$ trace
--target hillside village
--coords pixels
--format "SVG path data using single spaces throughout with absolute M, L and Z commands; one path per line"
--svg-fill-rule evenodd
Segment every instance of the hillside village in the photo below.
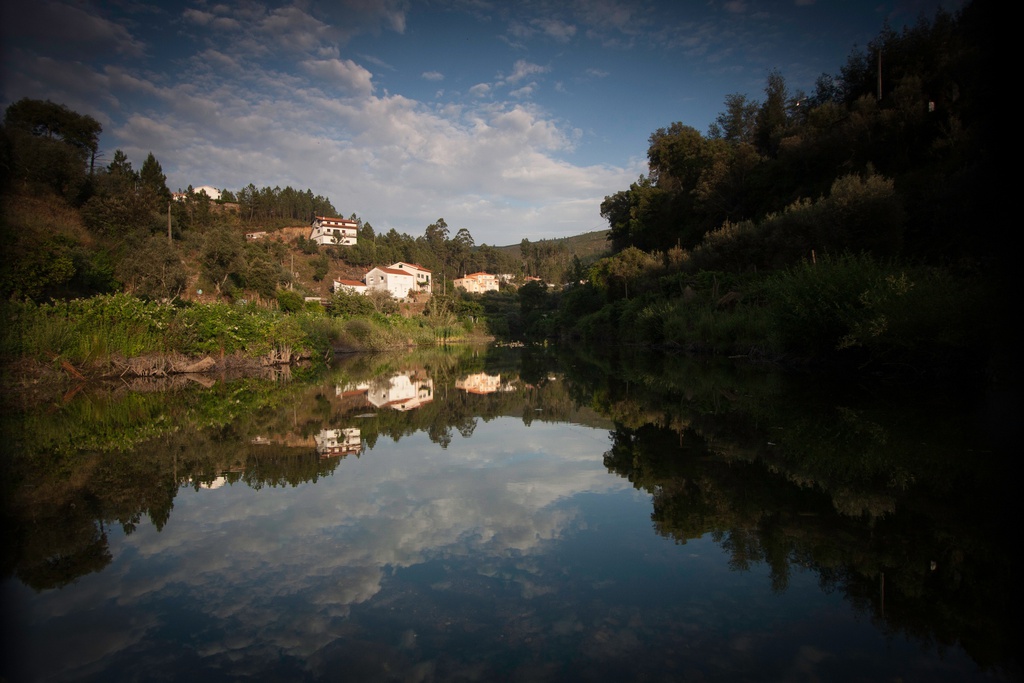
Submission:
M 331 294 L 342 292 L 360 295 L 367 295 L 374 292 L 385 292 L 398 301 L 407 300 L 412 303 L 424 303 L 433 293 L 434 279 L 431 270 L 419 264 L 399 261 L 385 265 L 375 266 L 367 270 L 342 263 L 336 266 L 339 272 L 330 278 L 324 278 L 324 285 L 320 286 L 320 296 L 308 296 L 305 300 L 320 300 Z M 309 227 L 287 227 L 272 231 L 259 230 L 247 232 L 244 237 L 250 242 L 273 240 L 294 244 L 304 238 L 320 247 L 344 247 L 357 245 L 358 239 L 358 221 L 328 216 L 315 216 Z M 501 284 L 512 285 L 517 277 L 510 273 L 495 274 L 475 271 L 453 280 L 454 287 L 476 294 L 499 290 Z M 523 281 L 536 281 L 540 278 L 526 276 Z M 296 270 L 293 276 L 302 278 Z

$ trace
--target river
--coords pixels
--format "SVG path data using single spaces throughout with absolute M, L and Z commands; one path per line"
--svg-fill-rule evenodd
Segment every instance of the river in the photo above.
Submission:
M 345 357 L 329 368 L 296 368 L 274 376 L 83 387 L 40 404 L 4 411 L 3 681 L 572 681 L 1020 681 L 1018 572 L 1013 561 L 1019 499 L 1009 473 L 1014 416 L 981 389 L 788 374 L 767 366 L 670 354 L 589 354 L 552 347 L 457 347 L 394 355 Z

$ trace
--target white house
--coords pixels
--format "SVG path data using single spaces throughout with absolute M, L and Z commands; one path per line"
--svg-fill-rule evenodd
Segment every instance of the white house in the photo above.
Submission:
M 421 291 L 425 291 L 429 293 L 431 288 L 431 271 L 419 265 L 405 262 L 396 262 L 388 267 L 392 269 L 406 271 L 414 275 L 417 288 Z
M 468 393 L 479 394 L 489 394 L 501 390 L 502 387 L 500 375 L 491 375 L 484 373 L 474 373 L 456 381 L 455 387 Z
M 403 371 L 386 378 L 380 378 L 370 383 L 363 383 L 350 387 L 356 389 L 366 389 L 368 402 L 377 408 L 388 408 L 400 411 L 409 411 L 433 400 L 433 381 L 420 371 Z
M 216 201 L 221 199 L 222 194 L 220 190 L 212 186 L 205 185 L 197 188 L 193 188 L 193 194 L 197 196 L 202 193 L 204 193 L 212 200 Z M 185 202 L 188 198 L 188 192 L 172 192 L 172 200 L 179 202 Z
M 343 245 L 348 246 L 357 244 L 357 237 L 358 223 L 354 220 L 333 217 L 315 216 L 312 223 L 312 227 L 309 239 L 320 245 Z
M 322 429 L 319 434 L 314 436 L 317 453 L 323 458 L 334 456 L 343 456 L 358 453 L 362 450 L 362 442 L 359 428 L 348 428 L 344 429 Z
M 471 293 L 480 293 L 499 290 L 498 276 L 482 272 L 478 272 L 453 280 L 454 287 L 460 287 Z
M 193 189 L 196 195 L 204 192 L 212 200 L 220 200 L 222 194 L 220 190 L 212 186 L 205 185 Z
M 408 297 L 409 293 L 416 290 L 415 276 L 409 271 L 386 267 L 376 267 L 366 273 L 364 280 L 368 290 L 382 290 L 387 291 L 398 300 Z
M 343 279 L 333 281 L 332 291 L 336 293 L 343 291 L 362 295 L 366 294 L 367 286 L 364 282 L 352 280 Z

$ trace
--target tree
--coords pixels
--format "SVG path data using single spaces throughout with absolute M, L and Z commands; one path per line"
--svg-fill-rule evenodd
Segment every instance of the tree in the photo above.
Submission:
M 243 254 L 245 247 L 243 237 L 225 226 L 209 230 L 204 241 L 200 257 L 203 275 L 212 283 L 218 293 L 228 294 L 238 285 L 244 284 L 247 267 Z
M 7 107 L 4 119 L 4 132 L 9 151 L 10 180 L 17 180 L 35 187 L 46 187 L 78 205 L 88 199 L 90 188 L 89 179 L 94 165 L 101 126 L 94 118 L 71 111 L 63 105 L 25 98 Z
M 260 297 L 270 299 L 274 297 L 278 284 L 282 278 L 282 269 L 264 247 L 253 244 L 247 244 L 247 262 L 245 283 L 247 287 L 257 292 Z
M 127 156 L 121 149 L 116 149 L 112 160 L 106 169 L 106 177 L 103 184 L 107 194 L 126 194 L 134 192 L 140 181 L 139 176 L 134 170 L 130 161 Z
M 82 212 L 86 225 L 94 232 L 104 236 L 122 239 L 130 236 L 142 239 L 163 225 L 157 216 L 161 203 L 154 191 L 143 190 L 140 174 L 134 170 L 126 154 L 118 148 L 110 164 L 96 176 L 96 193 L 83 205 Z M 151 182 L 155 182 L 154 172 L 159 170 L 159 164 L 151 165 L 147 171 L 151 177 Z
M 765 91 L 766 98 L 758 111 L 756 123 L 756 144 L 759 152 L 766 155 L 773 155 L 777 150 L 779 141 L 788 121 L 787 109 L 789 105 L 789 98 L 784 77 L 776 68 L 769 72 Z
M 159 163 L 151 151 L 144 162 L 139 175 L 142 188 L 153 195 L 155 201 L 160 203 L 165 204 L 171 200 L 171 194 L 166 185 L 166 178 Z
M 388 314 L 397 313 L 399 309 L 398 302 L 389 291 L 382 289 L 371 289 L 366 292 L 365 296 L 371 303 L 375 311 L 382 314 Z
M 604 258 L 597 262 L 591 272 L 597 285 L 603 287 L 608 294 L 609 298 L 615 298 L 620 290 L 626 299 L 630 299 L 630 284 L 636 292 L 636 284 L 641 277 L 654 271 L 660 266 L 660 262 L 653 256 L 635 247 L 630 247 L 611 257 Z
M 303 309 L 304 303 L 302 295 L 292 290 L 282 290 L 277 293 L 277 300 L 280 310 L 287 313 L 297 312 Z
M 424 235 L 424 243 L 431 256 L 427 261 L 441 269 L 443 276 L 451 271 L 451 265 L 449 261 L 449 229 L 444 219 L 440 217 L 436 222 L 427 226 Z
M 314 281 L 321 282 L 327 275 L 330 266 L 330 262 L 326 254 L 321 254 L 319 257 L 313 260 L 314 271 L 313 276 Z
M 749 100 L 746 95 L 739 93 L 735 93 L 725 96 L 725 111 L 719 114 L 709 128 L 708 137 L 714 139 L 721 139 L 731 144 L 746 143 L 754 144 L 755 138 L 757 115 L 760 105 L 757 101 Z
M 608 237 L 614 250 L 619 250 L 632 246 L 644 249 L 660 248 L 676 242 L 685 224 L 672 209 L 671 202 L 675 194 L 655 186 L 649 178 L 642 176 L 625 191 L 621 191 L 605 198 L 600 207 L 601 215 L 608 221 L 610 228 Z M 688 196 L 679 198 L 679 203 L 693 202 Z M 692 213 L 685 217 L 692 219 Z
M 471 260 L 473 250 L 475 246 L 474 240 L 468 229 L 462 228 L 457 231 L 455 238 L 451 242 L 451 249 L 453 261 L 454 273 L 466 274 L 468 266 Z
M 183 262 L 176 249 L 162 237 L 154 235 L 148 238 L 124 256 L 118 266 L 117 273 L 127 292 L 159 299 L 178 297 L 187 284 L 187 276 Z
M 53 140 L 59 140 L 79 150 L 83 159 L 88 160 L 90 172 L 92 172 L 98 148 L 98 142 L 102 127 L 98 121 L 92 117 L 74 112 L 64 105 L 25 98 L 9 106 L 5 114 L 5 126 L 26 131 L 35 136 Z

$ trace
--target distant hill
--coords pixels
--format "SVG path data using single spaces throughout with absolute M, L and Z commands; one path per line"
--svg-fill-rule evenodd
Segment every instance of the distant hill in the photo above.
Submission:
M 609 230 L 601 230 L 568 237 L 531 241 L 531 245 L 541 245 L 545 247 L 554 247 L 553 251 L 558 250 L 560 245 L 564 245 L 570 256 L 578 256 L 583 263 L 590 263 L 602 257 L 610 254 L 610 245 L 608 241 Z M 521 257 L 521 243 L 511 245 L 494 247 L 500 252 L 507 253 L 517 258 Z

